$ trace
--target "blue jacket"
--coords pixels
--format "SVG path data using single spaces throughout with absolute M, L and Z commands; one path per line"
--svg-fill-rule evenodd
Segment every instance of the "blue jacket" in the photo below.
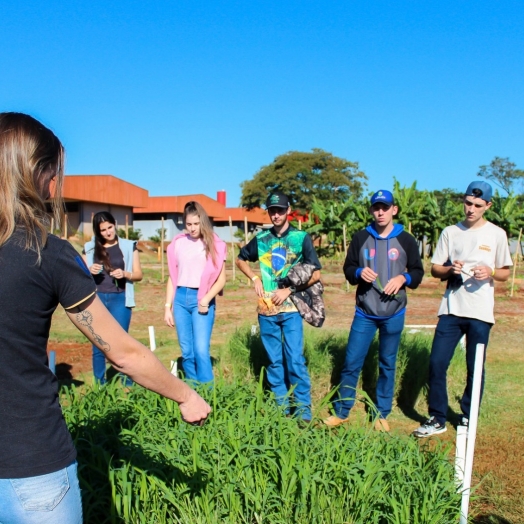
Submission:
M 133 253 L 136 242 L 130 240 L 118 238 L 118 244 L 124 259 L 125 271 L 132 272 L 133 268 Z M 125 307 L 135 307 L 134 292 L 134 283 L 126 280 L 125 291 Z M 84 245 L 84 250 L 86 255 L 88 268 L 94 263 L 94 253 L 95 243 L 93 239 Z
M 347 280 L 353 285 L 357 285 L 356 301 L 357 313 L 370 318 L 387 318 L 404 313 L 407 302 L 406 286 L 415 289 L 422 280 L 424 272 L 417 242 L 412 235 L 404 231 L 403 226 L 396 223 L 391 233 L 386 237 L 380 237 L 372 223 L 365 229 L 358 232 L 353 236 L 346 258 L 343 269 Z M 394 296 L 384 294 L 383 290 L 389 280 L 401 274 L 405 275 L 406 283 Z M 379 277 L 372 283 L 365 282 L 359 277 L 365 267 L 370 267 Z

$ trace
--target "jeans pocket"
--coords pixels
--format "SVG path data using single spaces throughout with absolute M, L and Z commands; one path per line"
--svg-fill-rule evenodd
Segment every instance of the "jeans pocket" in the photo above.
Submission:
M 69 489 L 70 485 L 67 470 L 65 468 L 53 473 L 28 478 L 18 479 L 11 479 L 11 483 L 24 510 L 35 511 L 52 511 L 61 501 Z

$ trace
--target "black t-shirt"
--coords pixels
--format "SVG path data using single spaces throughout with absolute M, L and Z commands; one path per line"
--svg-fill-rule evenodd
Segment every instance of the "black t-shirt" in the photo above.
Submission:
M 93 276 L 99 293 L 121 293 L 125 291 L 126 280 L 125 278 L 117 279 L 111 276 L 105 267 L 104 267 L 101 273 Z M 118 243 L 112 246 L 106 246 L 106 250 L 108 254 L 111 267 L 110 271 L 117 269 L 125 270 L 125 263 L 123 254 Z M 100 260 L 94 257 L 94 263 L 101 264 Z M 133 246 L 133 251 L 137 251 L 137 246 L 135 242 Z M 81 252 L 85 255 L 85 249 Z
M 82 302 L 96 291 L 95 284 L 81 257 L 68 242 L 50 235 L 42 252 L 40 265 L 35 252 L 24 248 L 25 236 L 16 232 L 0 249 L 0 478 L 20 478 L 46 474 L 63 469 L 76 458 L 76 453 L 59 404 L 57 379 L 48 367 L 47 345 L 52 315 L 59 303 L 66 309 Z

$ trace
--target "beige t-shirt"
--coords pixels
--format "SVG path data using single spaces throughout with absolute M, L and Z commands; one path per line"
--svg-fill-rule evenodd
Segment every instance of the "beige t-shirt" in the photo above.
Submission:
M 445 293 L 438 312 L 438 316 L 446 314 L 478 319 L 490 323 L 495 323 L 494 314 L 494 286 L 493 279 L 478 280 L 472 277 L 472 268 L 480 265 L 492 268 L 500 268 L 513 265 L 505 231 L 492 223 L 486 222 L 482 227 L 470 229 L 464 227 L 461 223 L 445 228 L 440 236 L 436 250 L 431 260 L 432 264 L 444 265 L 448 261 L 452 262 L 459 260 L 464 262 L 462 277 L 464 283 L 457 289 L 446 289 Z

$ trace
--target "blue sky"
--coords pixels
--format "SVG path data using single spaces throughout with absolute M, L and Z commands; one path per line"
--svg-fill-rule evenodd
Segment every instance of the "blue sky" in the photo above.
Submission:
M 202 193 L 215 197 L 217 190 L 226 189 L 230 206 L 239 205 L 240 184 L 281 153 L 318 147 L 358 163 L 369 178 L 369 189 L 391 188 L 393 177 L 424 189 L 465 188 L 482 164 L 488 164 L 494 156 L 508 157 L 524 169 L 524 3 L 520 1 L 416 1 L 206 1 L 69 1 L 2 1 L 0 43 L 0 110 L 29 112 L 52 128 L 63 141 L 68 152 L 68 174 L 112 174 L 149 190 L 151 196 Z

